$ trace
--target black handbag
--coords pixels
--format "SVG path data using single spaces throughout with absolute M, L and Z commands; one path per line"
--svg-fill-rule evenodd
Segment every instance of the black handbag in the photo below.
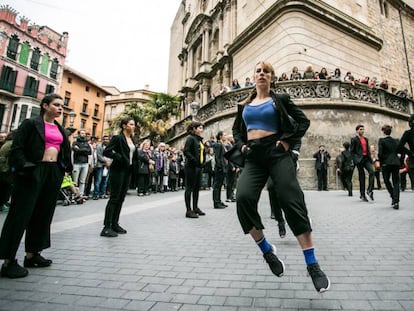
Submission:
M 228 161 L 235 165 L 239 167 L 243 167 L 245 159 L 243 154 L 240 150 L 236 145 L 233 145 L 232 148 L 225 153 L 224 156 Z

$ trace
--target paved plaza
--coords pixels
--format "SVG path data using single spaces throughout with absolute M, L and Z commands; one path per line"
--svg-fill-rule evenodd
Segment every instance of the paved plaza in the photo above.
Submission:
M 414 192 L 401 193 L 400 210 L 392 210 L 387 191 L 375 191 L 375 202 L 363 203 L 356 196 L 349 198 L 344 191 L 306 191 L 305 196 L 314 228 L 314 241 L 317 256 L 322 267 L 331 279 L 331 290 L 323 294 L 317 294 L 307 273 L 302 253 L 290 231 L 284 240 L 279 238 L 276 223 L 270 217 L 267 192 L 263 192 L 259 207 L 265 223 L 267 239 L 277 246 L 279 255 L 286 265 L 285 275 L 279 279 L 271 273 L 258 248 L 249 236 L 243 234 L 236 216 L 235 203 L 228 203 L 229 207 L 223 210 L 212 209 L 212 191 L 200 191 L 200 207 L 207 215 L 198 219 L 185 218 L 183 191 L 139 197 L 131 190 L 127 196 L 121 216 L 121 224 L 129 233 L 112 239 L 100 237 L 106 200 L 89 201 L 82 205 L 58 206 L 52 227 L 52 247 L 42 253 L 53 260 L 53 264 L 50 268 L 30 269 L 28 278 L 12 280 L 0 277 L 0 310 L 85 311 L 99 310 L 194 311 L 301 310 L 414 310 Z M 23 263 L 24 247 L 22 243 L 18 255 L 19 262 Z M 0 224 L 4 221 L 5 214 L 1 213 Z

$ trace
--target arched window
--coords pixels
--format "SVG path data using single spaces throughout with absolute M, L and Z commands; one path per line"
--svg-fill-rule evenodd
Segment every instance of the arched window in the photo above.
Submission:
M 9 40 L 9 43 L 7 49 L 7 57 L 12 58 L 10 59 L 16 60 L 18 50 L 19 42 L 19 38 L 16 36 L 18 35 L 12 35 Z
M 31 68 L 37 71 L 39 67 L 40 60 L 41 54 L 40 50 L 37 46 L 33 51 L 30 65 Z
M 30 46 L 29 42 L 23 42 L 21 46 L 21 49 L 19 57 L 19 63 L 21 63 L 23 65 L 27 65 L 29 57 L 30 51 Z
M 48 73 L 49 65 L 50 58 L 48 53 L 45 53 L 42 58 L 40 72 L 45 75 L 49 74 Z
M 59 63 L 57 59 L 58 58 L 54 58 L 52 62 L 50 73 L 50 77 L 54 79 L 58 78 L 57 77 Z

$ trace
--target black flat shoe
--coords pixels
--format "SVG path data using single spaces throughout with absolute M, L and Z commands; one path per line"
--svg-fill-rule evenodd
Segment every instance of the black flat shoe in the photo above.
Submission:
M 113 231 L 114 231 L 119 234 L 126 234 L 127 232 L 127 230 L 126 230 L 119 225 L 117 225 L 113 227 Z
M 33 268 L 38 267 L 47 267 L 51 265 L 52 264 L 52 260 L 48 259 L 45 258 L 38 253 L 33 256 L 33 257 L 29 259 L 26 256 L 24 259 L 24 267 L 29 267 Z
M 116 233 L 112 228 L 108 228 L 106 227 L 101 231 L 100 236 L 105 237 L 117 237 L 118 235 L 117 231 Z
M 16 259 L 13 259 L 15 260 L 9 262 L 7 266 L 3 264 L 1 268 L 1 276 L 13 279 L 18 278 L 26 277 L 28 274 L 28 270 L 24 268 L 19 265 Z

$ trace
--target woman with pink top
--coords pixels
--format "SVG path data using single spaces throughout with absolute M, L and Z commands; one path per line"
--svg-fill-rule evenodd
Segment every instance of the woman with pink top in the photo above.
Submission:
M 63 108 L 63 101 L 61 96 L 57 94 L 49 94 L 42 98 L 40 116 L 24 120 L 18 129 L 10 151 L 10 166 L 15 175 L 15 184 L 12 195 L 10 209 L 3 226 L 0 239 L 0 258 L 5 260 L 1 270 L 1 276 L 11 278 L 20 278 L 28 275 L 27 267 L 34 268 L 47 267 L 52 264 L 52 260 L 47 259 L 40 255 L 41 251 L 50 247 L 50 227 L 54 213 L 58 195 L 65 172 L 72 172 L 72 165 L 70 155 L 70 146 L 66 131 L 55 119 L 62 116 Z M 25 247 L 26 255 L 24 259 L 24 267 L 20 267 L 15 256 L 25 231 Z

